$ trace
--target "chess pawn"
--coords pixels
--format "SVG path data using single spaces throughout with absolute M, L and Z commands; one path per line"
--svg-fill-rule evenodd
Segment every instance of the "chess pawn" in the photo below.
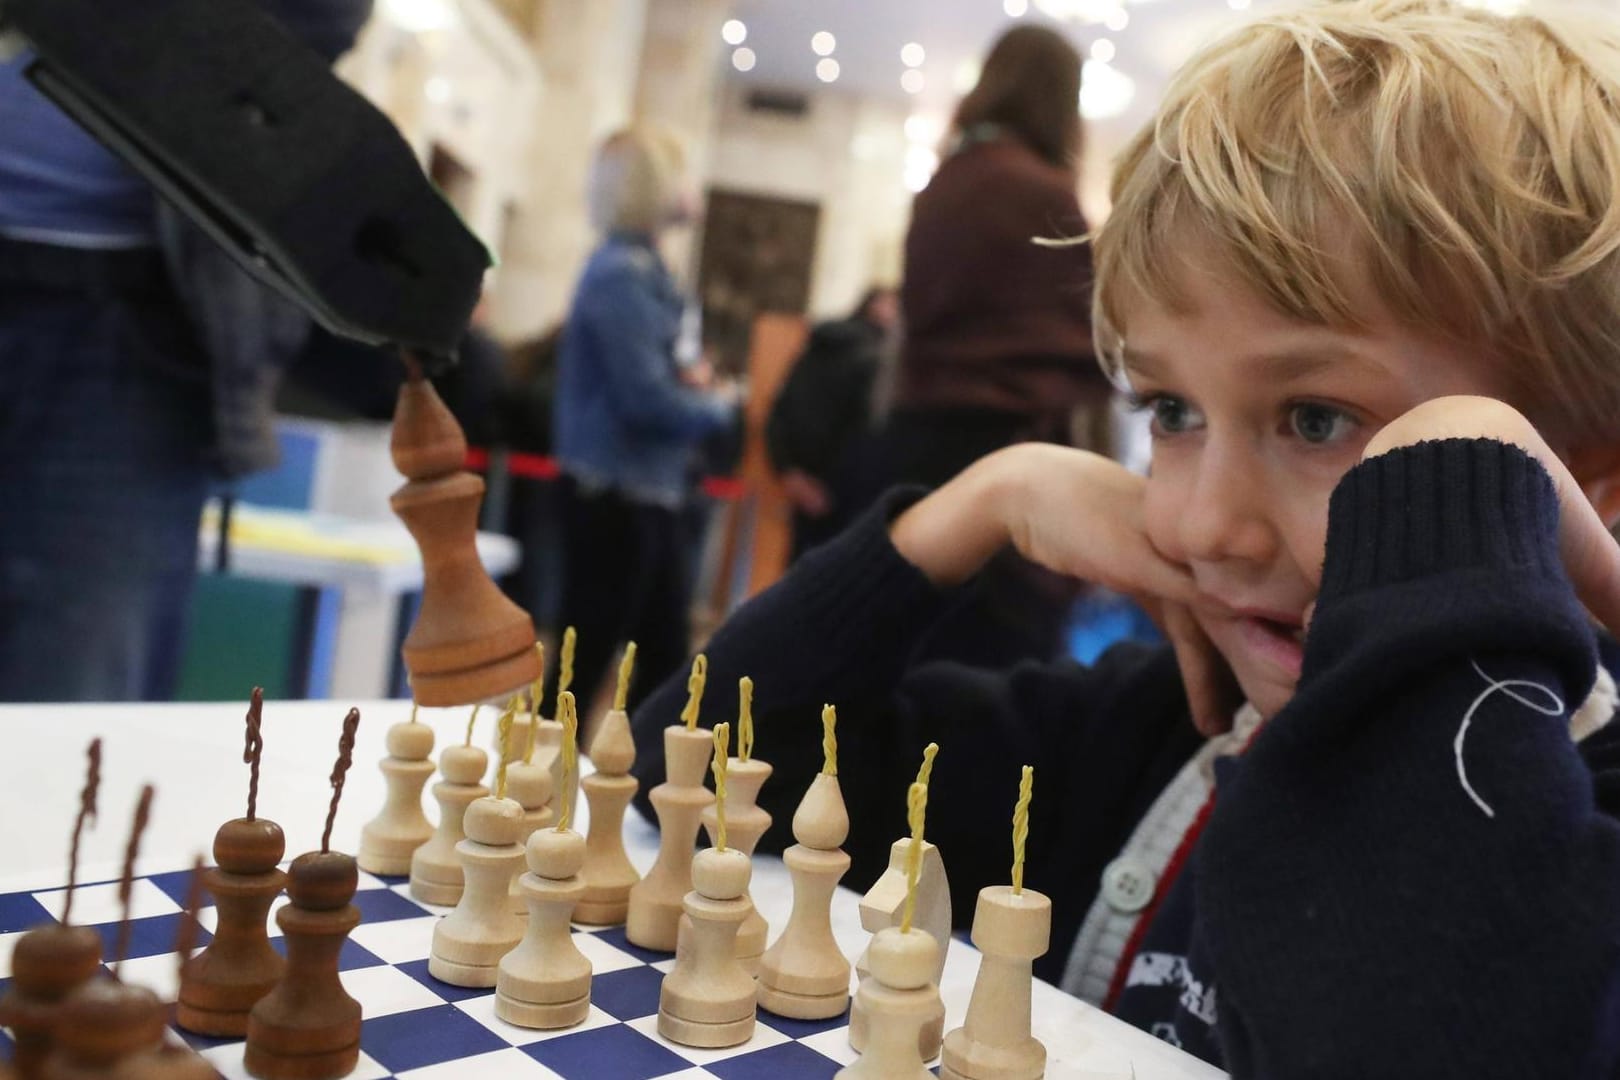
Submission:
M 919 1051 L 923 1031 L 943 1009 L 934 972 L 938 966 L 938 944 L 930 934 L 914 927 L 909 933 L 892 926 L 876 933 L 867 955 L 871 974 L 861 982 L 856 998 L 869 1020 L 870 1030 L 865 1051 L 856 1063 L 836 1073 L 835 1080 L 933 1080 Z
M 444 779 L 433 786 L 433 794 L 440 804 L 440 821 L 434 834 L 413 853 L 410 868 L 410 894 L 425 903 L 453 906 L 461 899 L 464 879 L 456 845 L 464 838 L 464 817 L 471 802 L 490 794 L 482 780 L 489 758 L 483 749 L 455 744 L 440 752 L 440 771 Z
M 378 764 L 387 782 L 386 801 L 379 814 L 363 827 L 357 857 L 360 869 L 375 874 L 401 876 L 410 874 L 413 853 L 434 834 L 434 828 L 422 811 L 422 794 L 424 786 L 434 770 L 430 758 L 434 741 L 434 731 L 429 725 L 416 722 L 401 722 L 389 728 L 386 738 L 387 756 Z
M 694 888 L 684 899 L 684 912 L 692 920 L 674 966 L 662 982 L 658 1020 L 658 1034 L 681 1045 L 703 1048 L 731 1047 L 748 1041 L 756 1025 L 756 983 L 736 957 L 736 934 L 753 906 L 745 895 L 751 874 L 750 858 L 739 850 L 709 848 L 697 853 L 690 867 Z
M 936 845 L 923 841 L 913 925 L 927 931 L 935 940 L 937 948 L 933 981 L 937 987 L 942 975 L 952 928 L 950 893 L 943 862 Z M 888 868 L 862 899 L 859 908 L 863 928 L 874 933 L 900 924 L 907 892 L 907 858 L 911 842 L 908 837 L 894 842 Z M 940 1054 L 944 1028 L 944 1010 L 941 1006 L 935 1019 L 921 1029 L 920 1050 L 923 1060 L 931 1060 Z M 852 1048 L 859 1052 L 864 1049 L 867 1025 L 863 1006 L 857 994 L 851 1010 L 849 1037 Z M 864 980 L 868 973 L 869 948 L 857 961 L 855 967 L 858 980 Z
M 549 768 L 537 762 L 528 763 L 518 758 L 507 766 L 507 796 L 523 808 L 523 820 L 517 843 L 522 847 L 539 828 L 551 825 L 555 819 L 552 805 L 553 784 Z M 509 908 L 518 917 L 526 917 L 529 909 L 519 883 L 522 873 L 521 862 L 512 876 L 509 891 Z
M 456 845 L 465 874 L 465 888 L 455 909 L 435 925 L 428 973 L 455 986 L 482 988 L 495 986 L 500 958 L 517 946 L 524 935 L 524 921 L 509 909 L 510 880 L 524 862 L 524 850 L 517 842 L 525 822 L 522 807 L 514 800 L 489 797 L 476 800 L 466 811 L 466 838 Z
M 162 1045 L 168 1009 L 151 990 L 106 977 L 89 978 L 63 1000 L 54 1025 L 54 1046 L 38 1076 L 43 1080 L 99 1080 L 126 1076 L 126 1067 L 134 1060 L 154 1052 Z
M 1045 895 L 1030 889 L 1015 893 L 1009 885 L 983 888 L 978 895 L 971 937 L 982 956 L 964 1025 L 948 1033 L 944 1040 L 940 1080 L 1037 1080 L 1045 1074 L 1046 1049 L 1031 1033 L 1032 962 L 1046 953 L 1050 943 L 1051 902 Z
M 578 775 L 565 776 L 564 763 L 561 751 L 564 730 L 561 722 L 540 717 L 537 722 L 533 763 L 547 768 L 551 774 L 553 798 L 551 806 L 554 821 L 559 818 L 563 806 L 571 806 L 571 811 L 577 811 L 577 800 L 579 789 Z M 525 745 L 518 742 L 518 727 L 514 725 L 512 746 Z M 523 738 L 527 738 L 528 720 L 522 720 Z
M 626 809 L 638 788 L 639 781 L 628 773 L 635 760 L 635 748 L 626 711 L 613 709 L 606 714 L 588 753 L 595 771 L 579 780 L 590 811 L 584 863 L 581 873 L 585 883 L 585 892 L 573 915 L 578 922 L 589 925 L 619 925 L 626 921 L 631 890 L 641 877 L 626 855 L 623 839 L 623 820 Z
M 849 820 L 837 776 L 823 773 L 817 775 L 793 816 L 793 832 L 797 843 L 782 854 L 793 881 L 793 908 L 781 936 L 759 960 L 759 1006 L 775 1014 L 796 1019 L 827 1019 L 841 1015 L 850 1004 L 850 966 L 831 931 L 830 911 L 833 894 L 852 860 L 840 847 L 848 836 Z
M 288 871 L 287 890 L 291 902 L 277 911 L 277 922 L 286 938 L 287 962 L 284 978 L 250 1012 L 243 1065 L 250 1075 L 266 1080 L 326 1080 L 347 1075 L 357 1066 L 362 1015 L 361 1005 L 347 994 L 339 978 L 338 961 L 343 943 L 362 918 L 352 901 L 358 884 L 358 867 L 353 857 L 336 852 L 309 852 L 295 859 Z
M 649 792 L 660 825 L 660 850 L 652 869 L 630 891 L 626 936 L 630 942 L 643 948 L 669 952 L 675 951 L 684 900 L 692 888 L 692 865 L 702 809 L 715 799 L 702 782 L 714 749 L 709 730 L 673 725 L 664 729 L 667 780 Z
M 528 927 L 523 941 L 499 961 L 495 1008 L 497 1017 L 522 1027 L 550 1030 L 570 1027 L 583 1021 L 589 1013 L 592 965 L 571 940 L 571 914 L 587 888 L 579 873 L 587 856 L 585 840 L 576 831 L 545 828 L 531 835 L 525 847 L 529 871 L 518 879 L 529 909 Z
M 228 820 L 216 833 L 212 850 L 217 866 L 203 871 L 203 883 L 216 902 L 218 923 L 211 944 L 182 964 L 176 1018 L 178 1026 L 198 1034 L 239 1038 L 247 1033 L 250 1009 L 283 977 L 286 961 L 271 946 L 267 931 L 268 911 L 286 883 L 286 874 L 278 868 L 286 847 L 282 830 L 275 822 L 261 818 Z
M 772 766 L 762 760 L 731 757 L 727 764 L 728 801 L 727 806 L 727 829 L 729 844 L 751 857 L 759 840 L 772 823 L 771 814 L 757 805 L 758 793 L 772 772 Z M 765 950 L 769 927 L 756 907 L 740 928 L 737 939 L 737 957 L 750 974 L 756 973 L 761 955 Z M 711 801 L 702 811 L 701 820 L 712 844 L 716 843 L 717 806 Z M 752 903 L 751 895 L 744 894 Z
M 100 936 L 92 928 L 51 923 L 31 929 L 18 940 L 11 958 L 11 985 L 0 1001 L 0 1024 L 9 1029 L 14 1043 L 14 1067 L 20 1080 L 35 1080 L 51 1051 L 58 1015 L 65 999 L 99 972 L 103 947 Z

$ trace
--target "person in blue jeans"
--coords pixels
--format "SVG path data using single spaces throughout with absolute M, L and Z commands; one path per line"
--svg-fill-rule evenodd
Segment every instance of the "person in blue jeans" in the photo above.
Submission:
M 308 326 L 295 310 L 267 293 L 158 203 L 148 184 L 31 87 L 23 75 L 32 58 L 27 52 L 0 63 L 0 701 L 168 699 L 177 682 L 195 566 L 199 515 L 211 480 L 265 466 L 275 459 L 269 420 L 277 358 L 291 355 Z M 371 10 L 370 0 L 266 0 L 266 8 L 313 48 L 334 59 L 348 48 Z
M 556 452 L 562 472 L 562 516 L 565 581 L 560 621 L 578 629 L 575 690 L 588 702 L 623 641 L 638 642 L 637 675 L 631 705 L 684 661 L 688 639 L 689 582 L 680 512 L 690 493 L 689 469 L 697 446 L 707 437 L 736 423 L 739 396 L 734 384 L 713 385 L 705 364 L 683 369 L 676 356 L 685 303 L 658 250 L 659 234 L 690 219 L 692 201 L 683 184 L 680 150 L 668 135 L 654 129 L 636 128 L 611 135 L 597 153 L 590 182 L 590 215 L 603 238 L 583 271 L 561 339 L 554 416 Z

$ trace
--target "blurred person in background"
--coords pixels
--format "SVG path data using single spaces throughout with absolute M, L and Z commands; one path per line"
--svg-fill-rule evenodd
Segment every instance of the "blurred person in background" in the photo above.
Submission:
M 199 518 L 210 482 L 268 466 L 276 460 L 271 406 L 281 369 L 303 344 L 310 324 L 300 311 L 247 276 L 210 239 L 158 200 L 146 182 L 36 91 L 23 75 L 33 57 L 27 51 L 0 62 L 0 701 L 168 700 L 178 681 L 190 597 L 195 583 Z M 370 12 L 371 0 L 263 0 L 264 8 L 329 60 L 347 51 Z
M 774 403 L 766 427 L 767 449 L 793 511 L 793 558 L 838 533 L 851 518 L 853 459 L 870 425 L 873 387 L 887 346 L 898 323 L 898 293 L 891 287 L 869 288 L 850 317 L 824 322 L 815 327 Z
M 578 628 L 574 688 L 585 708 L 624 641 L 635 640 L 639 646 L 631 706 L 686 660 L 690 577 L 680 514 L 689 497 L 693 451 L 707 438 L 738 423 L 740 394 L 734 384 L 716 384 L 706 363 L 683 369 L 676 356 L 685 303 L 658 250 L 661 233 L 693 220 L 696 199 L 686 186 L 680 149 L 669 134 L 640 126 L 613 134 L 599 149 L 589 181 L 589 213 L 603 239 L 585 266 L 560 340 L 553 429 L 561 479 L 564 582 L 560 623 Z
M 938 486 L 990 451 L 1024 440 L 1069 444 L 1076 424 L 1104 430 L 1111 388 L 1095 362 L 1090 321 L 1091 260 L 1089 246 L 1042 247 L 1034 238 L 1074 238 L 1089 230 L 1079 205 L 1081 57 L 1064 36 L 1041 25 L 1020 25 L 1006 32 L 990 49 L 977 84 L 956 108 L 942 165 L 915 201 L 906 243 L 901 303 L 903 332 L 890 405 L 881 435 L 879 480 Z M 993 665 L 1058 653 L 1074 587 L 1009 554 L 974 584 L 976 592 L 925 646 L 931 655 Z M 1105 453 L 1106 434 L 1087 441 Z

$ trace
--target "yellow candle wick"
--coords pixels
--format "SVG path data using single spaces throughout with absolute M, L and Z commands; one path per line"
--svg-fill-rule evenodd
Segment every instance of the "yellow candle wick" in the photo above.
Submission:
M 707 660 L 705 654 L 699 653 L 694 657 L 687 685 L 689 698 L 680 715 L 688 731 L 696 729 L 700 704 L 705 687 L 707 675 Z
M 1025 765 L 1022 770 L 1018 796 L 1013 817 L 1013 845 L 1014 859 L 1012 869 L 1012 886 L 1014 894 L 1021 894 L 1023 890 L 1023 875 L 1028 827 L 1029 807 L 1032 796 L 1033 766 Z
M 413 698 L 412 703 L 410 722 L 413 723 L 420 723 L 418 714 L 419 710 L 419 705 Z
M 564 632 L 561 648 L 560 665 L 558 687 L 559 694 L 563 691 L 571 688 L 574 675 L 574 659 L 577 634 L 574 626 L 568 626 Z
M 558 708 L 558 720 L 563 725 L 562 750 L 563 769 L 559 793 L 567 790 L 578 767 L 577 733 L 578 723 L 576 700 L 572 692 L 564 690 L 559 693 Z M 558 832 L 569 830 L 571 824 L 573 808 L 572 800 L 561 799 L 562 807 L 557 827 Z
M 738 756 L 741 761 L 751 761 L 754 739 L 754 731 L 752 707 L 754 685 L 751 678 L 744 676 L 739 679 L 739 711 Z
M 496 776 L 496 798 L 503 800 L 506 796 L 507 771 L 509 762 L 509 748 L 511 733 L 514 722 L 518 699 L 514 696 L 498 720 L 499 759 Z
M 481 705 L 475 704 L 468 723 L 464 745 L 470 747 L 471 745 L 474 728 Z
M 712 768 L 715 780 L 716 802 L 716 850 L 725 851 L 727 847 L 726 790 L 730 734 L 730 724 L 723 722 L 716 725 L 713 730 L 714 753 L 712 763 Z
M 824 704 L 822 712 L 824 761 L 823 774 L 836 777 L 838 773 L 837 754 L 837 744 L 835 731 L 836 721 L 836 708 L 831 704 Z
M 540 673 L 531 684 L 529 699 L 529 721 L 524 759 L 525 764 L 531 763 L 536 743 L 539 715 L 539 707 L 542 690 L 545 660 L 545 652 L 543 644 L 537 641 L 534 646 L 539 659 Z
M 912 928 L 916 904 L 916 894 L 921 865 L 928 789 L 926 785 L 913 782 L 908 791 L 908 819 L 912 832 L 911 842 L 907 854 L 906 872 L 907 888 L 901 928 L 902 933 L 909 933 Z
M 637 645 L 633 640 L 627 643 L 619 668 L 618 678 L 613 701 L 613 710 L 624 711 L 627 707 L 628 694 L 635 660 L 637 652 Z
M 939 751 L 938 743 L 932 742 L 925 747 L 923 754 L 923 761 L 917 776 L 916 782 L 928 785 L 931 781 L 931 775 L 935 757 Z

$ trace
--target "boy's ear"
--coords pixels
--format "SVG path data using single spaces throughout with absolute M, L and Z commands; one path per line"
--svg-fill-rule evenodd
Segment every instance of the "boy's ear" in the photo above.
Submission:
M 1580 485 L 1606 526 L 1613 528 L 1620 519 L 1620 443 L 1585 444 L 1572 449 L 1569 456 L 1570 473 Z

